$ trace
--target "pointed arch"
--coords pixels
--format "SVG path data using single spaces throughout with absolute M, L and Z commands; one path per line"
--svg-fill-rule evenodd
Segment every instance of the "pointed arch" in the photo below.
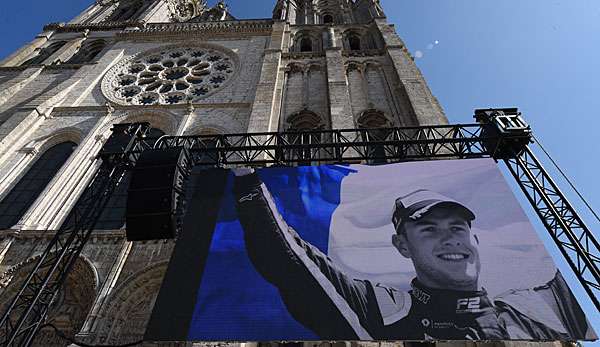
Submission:
M 321 52 L 323 49 L 322 40 L 321 36 L 314 32 L 307 30 L 303 30 L 294 34 L 293 41 L 294 42 L 292 50 L 296 52 Z
M 81 130 L 81 129 L 74 127 L 66 127 L 53 132 L 45 136 L 38 137 L 27 144 L 25 148 L 33 149 L 38 152 L 42 153 L 50 148 L 55 145 L 64 142 L 73 142 L 77 144 L 80 144 L 85 136 Z
M 351 52 L 363 50 L 368 50 L 375 49 L 379 46 L 376 41 L 370 29 L 365 27 L 353 27 L 343 32 L 343 39 L 344 49 Z
M 308 37 L 304 37 L 300 39 L 300 52 L 312 52 L 313 50 L 313 45 L 312 40 Z
M 323 122 L 321 117 L 314 112 L 309 110 L 305 109 L 289 116 L 286 122 L 288 124 L 287 131 L 304 131 L 317 130 L 323 127 Z
M 99 287 L 99 278 L 97 269 L 91 261 L 84 256 L 79 256 L 76 260 L 57 296 L 49 308 L 48 319 L 69 337 L 73 338 L 81 329 L 91 309 Z M 4 312 L 5 308 L 15 296 L 21 285 L 39 260 L 39 256 L 34 256 L 12 267 L 0 276 L 0 312 Z M 34 346 L 67 346 L 65 340 L 57 336 L 52 328 L 42 328 L 38 333 L 33 343 Z
M 322 23 L 325 24 L 333 24 L 334 22 L 334 16 L 328 13 L 327 13 L 322 16 Z
M 123 123 L 143 122 L 147 122 L 151 124 L 151 127 L 159 129 L 167 134 L 175 134 L 179 124 L 179 118 L 174 113 L 164 110 L 137 110 L 133 111 L 129 111 L 122 114 L 117 117 L 110 123 L 105 126 L 102 132 L 109 137 L 110 133 L 110 129 L 112 128 L 112 124 Z
M 133 20 L 135 15 L 139 13 L 145 7 L 142 0 L 138 0 L 134 1 L 121 1 L 118 6 L 114 11 L 105 21 L 109 22 L 128 21 Z
M 97 333 L 97 343 L 111 344 L 131 342 L 141 340 L 145 332 L 147 322 L 149 321 L 152 310 L 167 268 L 168 261 L 164 261 L 148 267 L 124 279 L 118 287 L 114 289 L 112 295 L 106 302 L 107 304 L 99 311 L 99 325 L 100 329 Z
M 289 116 L 286 123 L 288 124 L 287 131 L 289 132 L 286 137 L 288 143 L 302 145 L 321 142 L 321 133 L 313 133 L 310 131 L 322 129 L 324 125 L 322 118 L 314 112 L 306 109 L 305 109 Z M 290 154 L 294 159 L 299 159 L 299 165 L 310 165 L 313 155 L 318 155 L 317 151 L 306 148 L 298 148 L 290 152 Z
M 228 133 L 226 129 L 219 126 L 213 125 L 200 125 L 193 127 L 190 129 L 185 131 L 185 135 L 220 135 Z
M 66 63 L 69 64 L 81 64 L 85 63 L 90 62 L 104 49 L 106 45 L 106 41 L 101 39 L 96 40 L 87 41 L 79 48 L 78 52 L 69 59 Z
M 361 50 L 362 45 L 361 41 L 361 37 L 356 33 L 352 33 L 347 36 L 348 43 L 348 47 L 350 51 L 357 51 Z
M 65 141 L 53 145 L 42 153 L 27 170 L 26 172 L 10 191 L 0 202 L 0 229 L 8 229 L 18 223 L 45 188 L 71 155 L 78 144 L 71 141 Z
M 373 142 L 384 141 L 389 136 L 389 132 L 388 128 L 392 127 L 392 124 L 382 111 L 374 109 L 369 109 L 362 112 L 357 121 L 358 128 L 361 129 L 360 134 L 364 141 Z M 365 151 L 369 159 L 366 161 L 370 164 L 375 164 L 386 163 L 385 154 L 386 154 L 384 145 L 371 145 Z
M 350 72 L 355 71 L 359 71 L 364 70 L 364 64 L 361 62 L 353 61 L 349 61 L 345 63 L 346 72 L 347 76 Z
M 385 116 L 384 112 L 374 109 L 369 109 L 362 112 L 357 120 L 358 127 L 362 129 L 366 129 L 387 128 L 392 127 L 392 124 L 389 119 Z

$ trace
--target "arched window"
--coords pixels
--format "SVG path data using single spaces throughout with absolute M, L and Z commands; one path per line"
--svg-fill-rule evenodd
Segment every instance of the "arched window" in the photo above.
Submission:
M 125 223 L 126 217 L 126 207 L 128 191 L 131 175 L 129 170 L 123 177 L 121 181 L 114 191 L 96 224 L 95 229 L 100 230 L 113 230 L 122 228 Z M 146 141 L 149 145 L 153 146 L 159 138 L 165 134 L 161 129 L 151 128 Z
M 113 21 L 127 21 L 132 19 L 138 12 L 143 6 L 142 1 L 137 1 L 135 2 L 127 2 L 119 6 L 106 21 L 110 22 Z
M 11 191 L 5 197 L 0 203 L 0 229 L 7 229 L 19 222 L 19 221 L 63 165 L 75 149 L 77 144 L 73 142 L 63 142 L 48 149 L 30 168 Z
M 389 136 L 389 130 L 385 128 L 390 128 L 392 125 L 386 117 L 381 112 L 374 110 L 370 110 L 364 112 L 358 120 L 358 125 L 360 129 L 367 129 L 360 132 L 364 141 L 373 142 L 378 142 L 383 141 Z M 367 161 L 372 164 L 386 163 L 388 161 L 385 159 L 386 153 L 384 145 L 375 144 L 368 147 L 366 151 L 367 157 L 371 159 Z
M 323 23 L 325 24 L 329 24 L 334 22 L 333 16 L 329 14 L 327 14 L 323 16 Z
M 311 111 L 305 110 L 289 117 L 288 122 L 289 126 L 287 131 L 291 133 L 287 135 L 287 139 L 288 143 L 298 145 L 307 145 L 321 142 L 321 133 L 311 133 L 310 130 L 319 130 L 322 126 L 321 117 Z M 310 159 L 317 155 L 317 151 L 306 148 L 293 149 L 290 155 L 294 158 L 299 159 L 299 165 L 310 165 Z
M 282 2 L 278 2 L 274 10 L 273 11 L 273 19 L 278 20 L 284 20 L 287 18 L 284 18 L 284 5 Z
M 288 122 L 289 126 L 287 131 L 301 131 L 318 130 L 321 126 L 321 118 L 316 114 L 310 111 L 305 110 L 289 117 Z
M 93 41 L 86 41 L 80 48 L 78 52 L 69 59 L 66 63 L 71 64 L 81 64 L 86 63 L 91 61 L 103 50 L 107 43 L 103 40 L 95 40 Z
M 40 64 L 44 62 L 48 58 L 56 52 L 62 47 L 66 44 L 66 41 L 58 41 L 60 42 L 55 42 L 40 50 L 38 54 L 35 56 L 22 63 L 21 66 Z
M 348 41 L 349 49 L 352 51 L 356 51 L 361 50 L 361 40 L 359 36 L 357 34 L 353 33 L 348 36 Z
M 311 52 L 313 51 L 312 40 L 308 37 L 302 37 L 300 41 L 300 52 Z

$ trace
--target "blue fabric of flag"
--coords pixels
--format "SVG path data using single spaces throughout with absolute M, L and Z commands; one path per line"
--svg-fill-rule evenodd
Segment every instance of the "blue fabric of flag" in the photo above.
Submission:
M 237 220 L 234 198 L 232 193 L 233 179 L 232 174 L 229 179 L 201 282 L 197 294 L 197 300 L 189 330 L 188 340 L 195 341 L 266 341 L 288 339 L 317 340 L 317 336 L 292 318 L 281 299 L 277 288 L 266 281 L 254 268 L 247 255 L 241 226 Z M 340 190 L 343 179 L 353 172 L 352 168 L 336 165 L 287 168 L 269 168 L 258 170 L 259 175 L 271 193 L 282 216 L 290 226 L 296 230 L 302 238 L 327 253 L 330 225 L 332 214 L 340 202 Z

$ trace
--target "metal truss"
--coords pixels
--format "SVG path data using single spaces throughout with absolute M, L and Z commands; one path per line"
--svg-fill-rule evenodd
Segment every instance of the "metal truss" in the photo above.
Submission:
M 596 307 L 600 312 L 600 245 L 591 231 L 576 212 L 572 205 L 563 194 L 528 146 L 521 154 L 514 157 L 504 159 L 504 161 L 554 241 L 576 275 Z
M 399 128 L 330 130 L 298 132 L 181 136 L 164 136 L 156 143 L 155 148 L 185 147 L 190 151 L 196 165 L 216 165 L 220 166 L 237 165 L 263 166 L 268 165 L 289 165 L 317 163 L 344 163 L 365 161 L 372 163 L 451 158 L 462 159 L 490 156 L 483 144 L 482 128 L 478 123 L 465 125 L 443 125 Z
M 488 157 L 504 161 L 593 302 L 599 312 L 600 277 L 599 273 L 600 249 L 598 242 L 530 149 L 531 131 L 515 109 L 477 110 L 475 115 L 480 124 L 422 126 L 418 127 L 311 131 L 305 132 L 236 134 L 189 136 L 162 136 L 153 147 L 161 149 L 183 147 L 189 150 L 194 165 L 208 165 L 217 167 L 283 165 L 307 165 L 323 163 L 381 163 L 437 159 L 463 159 Z M 5 312 L 0 323 L 0 346 L 29 346 L 39 329 L 58 290 L 67 278 L 68 273 L 90 236 L 95 224 L 112 193 L 127 170 L 132 168 L 143 151 L 150 148 L 143 139 L 150 125 L 137 123 L 121 126 L 120 141 L 107 141 L 100 154 L 102 164 L 65 223 L 61 227 Z
M 102 162 L 95 174 L 94 178 L 84 191 L 74 208 L 48 245 L 33 269 L 21 286 L 15 297 L 6 309 L 0 321 L 0 346 L 29 346 L 46 318 L 49 309 L 59 290 L 68 277 L 69 272 L 90 236 L 96 223 L 113 192 L 123 177 L 126 171 L 136 159 L 137 155 L 144 146 L 144 141 L 136 141 L 136 138 L 143 138 L 149 128 L 149 123 L 138 123 L 121 126 L 121 146 L 117 146 L 118 151 L 105 151 L 100 154 Z
M 184 136 L 164 136 L 156 143 L 155 148 L 185 147 L 191 152 L 195 165 L 214 165 L 221 166 L 308 165 L 322 163 L 347 163 L 356 162 L 383 163 L 438 159 L 463 159 L 489 157 L 504 161 L 596 307 L 600 312 L 600 248 L 597 240 L 535 156 L 529 147 L 532 138 L 531 129 L 521 118 L 516 108 L 493 110 L 477 110 L 475 117 L 481 122 L 477 124 L 442 125 L 400 128 L 331 130 L 303 132 Z

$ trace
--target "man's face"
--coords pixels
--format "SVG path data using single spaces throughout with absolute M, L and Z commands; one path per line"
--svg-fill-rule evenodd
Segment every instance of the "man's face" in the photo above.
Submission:
M 476 239 L 471 233 L 469 223 L 457 209 L 450 207 L 439 207 L 433 208 L 422 217 L 417 220 L 404 221 L 403 230 L 393 238 L 394 245 L 402 255 L 412 260 L 419 280 L 424 285 L 434 288 L 462 290 L 477 290 L 480 267 L 480 261 L 477 247 L 478 243 Z

